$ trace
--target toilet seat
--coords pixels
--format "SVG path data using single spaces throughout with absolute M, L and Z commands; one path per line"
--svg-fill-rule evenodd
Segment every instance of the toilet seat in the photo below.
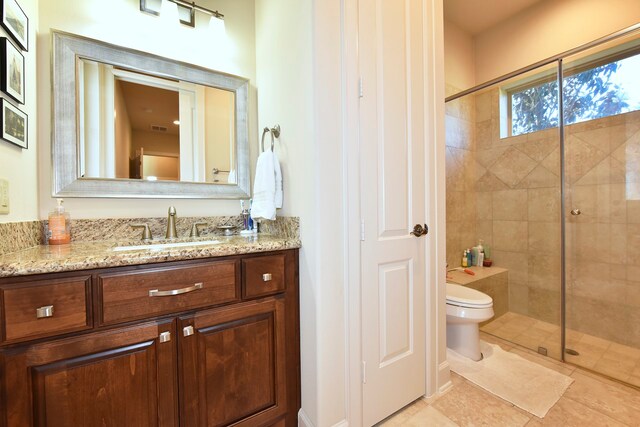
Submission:
M 463 286 L 450 283 L 446 283 L 446 303 L 454 306 L 470 308 L 477 308 L 479 309 L 492 307 L 493 302 L 491 297 L 479 291 Z

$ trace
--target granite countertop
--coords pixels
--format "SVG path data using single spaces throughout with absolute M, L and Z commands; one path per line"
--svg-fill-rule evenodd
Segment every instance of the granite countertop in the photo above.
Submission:
M 156 240 L 147 243 L 140 240 L 130 241 L 73 242 L 65 245 L 41 245 L 0 256 L 0 277 L 6 277 L 112 267 L 214 257 L 301 248 L 301 243 L 299 239 L 260 234 L 253 236 L 213 236 L 198 239 Z M 125 246 L 141 246 L 178 242 L 179 246 L 151 249 L 146 248 L 118 251 L 113 248 Z M 216 243 L 209 243 L 213 238 Z

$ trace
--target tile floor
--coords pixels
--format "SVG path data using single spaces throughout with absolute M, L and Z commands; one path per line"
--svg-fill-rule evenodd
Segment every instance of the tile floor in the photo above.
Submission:
M 575 381 L 544 418 L 540 419 L 487 392 L 457 374 L 452 373 L 453 388 L 434 400 L 420 399 L 382 422 L 379 426 L 422 426 L 434 427 L 463 426 L 486 426 L 490 427 L 523 426 L 532 427 L 543 426 L 576 427 L 595 426 L 640 426 L 640 391 L 564 363 L 540 355 L 534 352 L 481 332 L 481 339 L 501 346 L 504 350 L 512 352 L 534 362 L 572 377 Z
M 593 336 L 567 329 L 567 347 L 578 352 L 579 356 L 565 355 L 566 361 L 636 386 L 640 387 L 640 349 L 627 346 L 612 342 Z M 535 351 L 541 346 L 547 348 L 548 356 L 560 360 L 560 327 L 522 315 L 513 312 L 509 312 L 481 327 L 482 331 Z

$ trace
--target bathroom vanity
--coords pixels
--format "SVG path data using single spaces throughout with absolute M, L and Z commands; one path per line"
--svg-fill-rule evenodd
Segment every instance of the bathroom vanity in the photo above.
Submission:
M 21 253 L 12 264 L 3 259 L 4 277 L 0 278 L 0 399 L 7 404 L 0 407 L 0 425 L 13 426 L 179 426 L 296 426 L 300 395 L 298 277 L 298 243 L 263 240 L 247 244 L 183 247 L 178 250 L 117 252 L 103 248 L 69 244 L 68 248 L 41 247 Z M 27 262 L 30 257 L 39 258 L 39 262 Z M 30 264 L 31 272 L 19 268 Z

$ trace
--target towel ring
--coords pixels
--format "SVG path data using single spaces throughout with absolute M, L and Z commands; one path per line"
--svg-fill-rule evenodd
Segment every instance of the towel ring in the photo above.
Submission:
M 275 138 L 279 138 L 281 130 L 279 125 L 277 125 L 272 128 L 265 127 L 263 131 L 261 142 L 262 150 L 264 153 L 264 143 L 265 135 L 268 133 L 272 134 L 271 135 L 271 151 L 273 152 L 274 150 Z

